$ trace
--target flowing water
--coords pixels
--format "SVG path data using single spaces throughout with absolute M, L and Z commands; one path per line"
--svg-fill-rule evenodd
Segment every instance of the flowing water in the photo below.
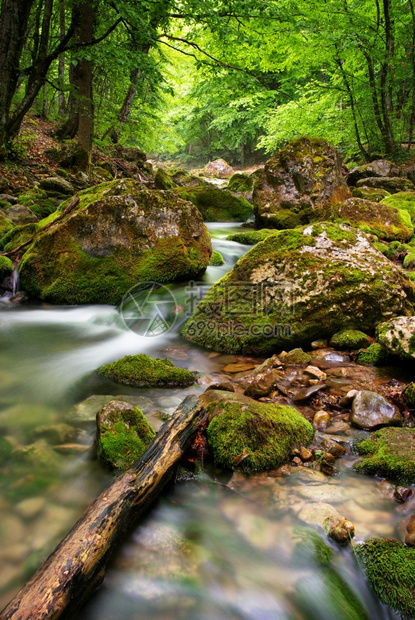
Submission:
M 128 329 L 132 305 L 127 299 L 122 312 L 110 306 L 67 307 L 20 306 L 4 303 L 0 308 L 0 432 L 17 450 L 12 460 L 5 460 L 0 443 L 0 607 L 6 604 L 78 518 L 89 503 L 113 478 L 101 468 L 96 459 L 94 418 L 98 406 L 116 396 L 138 404 L 155 428 L 160 428 L 162 414 L 171 414 L 186 395 L 202 393 L 209 382 L 228 377 L 222 368 L 239 357 L 212 353 L 184 342 L 177 331 L 195 303 L 218 278 L 222 277 L 248 248 L 224 239 L 233 230 L 230 225 L 210 224 L 213 246 L 223 254 L 226 265 L 209 268 L 201 282 L 164 287 L 159 296 L 173 294 L 175 303 L 174 325 L 163 334 L 147 338 L 133 321 Z M 311 553 L 299 553 L 299 543 L 311 530 L 325 538 L 315 515 L 316 505 L 329 504 L 354 523 L 358 540 L 371 536 L 399 537 L 398 528 L 405 514 L 414 510 L 414 502 L 398 506 L 392 499 L 393 487 L 386 482 L 359 475 L 351 470 L 355 456 L 350 454 L 336 462 L 341 472 L 332 478 L 310 469 L 289 467 L 248 477 L 205 470 L 197 480 L 181 478 L 170 485 L 144 520 L 135 528 L 115 555 L 102 586 L 78 615 L 81 620 L 196 619 L 298 620 L 346 618 L 333 604 L 326 570 Z M 135 352 L 170 358 L 174 363 L 200 373 L 200 383 L 187 389 L 136 389 L 115 384 L 94 372 L 102 364 Z M 369 618 L 395 618 L 394 614 L 378 602 L 357 566 L 350 549 L 340 549 L 328 541 L 335 555 L 330 571 L 343 579 L 364 607 Z M 340 422 L 327 430 L 347 444 L 357 432 Z M 366 381 L 386 381 L 393 374 L 372 372 Z M 333 389 L 341 386 L 342 379 L 333 378 Z

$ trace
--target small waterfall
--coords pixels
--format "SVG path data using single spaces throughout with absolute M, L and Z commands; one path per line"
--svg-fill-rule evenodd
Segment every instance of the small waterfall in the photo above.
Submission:
M 20 261 L 20 257 L 18 256 L 17 256 L 13 264 L 13 270 L 12 274 L 10 278 L 10 283 L 12 295 L 13 298 L 19 291 L 19 283 L 18 266 Z

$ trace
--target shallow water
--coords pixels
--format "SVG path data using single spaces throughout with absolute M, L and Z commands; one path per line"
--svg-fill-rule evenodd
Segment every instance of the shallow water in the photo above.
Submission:
M 134 332 L 124 326 L 132 303 L 127 300 L 123 313 L 110 306 L 67 307 L 3 306 L 0 310 L 0 434 L 21 450 L 20 461 L 1 466 L 0 491 L 0 607 L 5 605 L 78 518 L 89 503 L 113 478 L 96 463 L 93 415 L 82 415 L 76 405 L 91 395 L 140 399 L 140 406 L 156 429 L 161 425 L 160 413 L 172 413 L 185 395 L 202 393 L 209 382 L 227 377 L 222 368 L 239 356 L 213 354 L 182 340 L 177 331 L 191 309 L 193 293 L 203 297 L 210 285 L 225 274 L 248 247 L 224 239 L 237 225 L 209 224 L 215 248 L 224 255 L 225 266 L 209 268 L 201 282 L 167 287 L 179 309 L 169 330 L 156 337 L 145 337 L 137 327 Z M 307 468 L 288 467 L 282 472 L 266 472 L 251 477 L 207 470 L 197 481 L 181 479 L 169 487 L 153 509 L 119 549 L 97 594 L 77 616 L 83 620 L 168 619 L 280 619 L 342 618 L 330 605 L 324 570 L 310 557 L 296 557 L 294 550 L 305 526 L 326 537 L 315 519 L 316 504 L 328 503 L 354 523 L 358 541 L 370 536 L 399 537 L 398 526 L 405 513 L 415 510 L 415 502 L 399 505 L 392 499 L 393 489 L 388 483 L 356 474 L 351 468 L 355 457 L 351 454 L 336 462 L 340 474 L 331 478 Z M 170 358 L 176 364 L 199 372 L 200 384 L 184 389 L 137 389 L 115 384 L 95 373 L 96 368 L 123 355 L 141 353 Z M 394 614 L 378 603 L 357 567 L 350 549 L 341 549 L 328 542 L 334 552 L 336 569 L 365 607 L 370 618 L 395 618 Z M 333 376 L 331 389 L 347 391 L 349 383 L 383 383 L 393 376 L 393 369 L 352 376 Z M 359 432 L 334 425 L 326 430 L 347 443 Z M 27 446 L 40 441 L 41 465 L 36 467 Z M 66 437 L 57 439 L 57 423 L 70 425 L 60 430 Z M 343 359 L 332 359 L 333 366 L 343 366 Z M 306 589 L 307 606 L 299 594 Z

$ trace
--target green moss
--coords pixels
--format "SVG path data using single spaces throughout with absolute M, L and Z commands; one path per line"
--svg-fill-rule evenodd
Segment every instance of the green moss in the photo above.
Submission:
M 377 366 L 382 364 L 386 362 L 388 355 L 387 351 L 378 343 L 373 343 L 369 347 L 360 349 L 357 359 L 357 363 L 362 365 L 373 366 Z
M 415 410 L 415 383 L 411 381 L 406 387 L 403 392 L 403 395 L 405 399 L 405 401 L 407 405 L 411 410 Z
M 324 220 L 343 223 L 356 227 L 367 233 L 375 235 L 381 239 L 390 240 L 396 239 L 402 241 L 410 238 L 413 234 L 414 229 L 408 211 L 402 209 L 400 210 L 388 205 L 382 201 L 379 203 L 374 203 L 370 201 L 358 198 L 350 198 L 343 203 L 320 206 L 316 209 L 314 219 Z
M 415 271 L 410 272 L 406 273 L 407 278 L 413 282 L 415 282 Z
M 30 208 L 35 215 L 41 219 L 46 217 L 56 211 L 57 203 L 56 199 L 53 199 L 49 197 L 46 191 L 39 188 L 33 188 L 18 196 L 19 203 Z
M 247 399 L 247 405 L 232 400 L 209 404 L 207 408 L 208 415 L 216 414 L 211 420 L 207 429 L 208 442 L 211 448 L 216 462 L 231 469 L 235 466 L 235 459 L 245 453 L 249 455 L 241 461 L 240 467 L 246 471 L 276 468 L 288 460 L 292 449 L 301 445 L 310 443 L 314 434 L 313 426 L 294 408 L 287 406 L 265 404 Z
M 114 412 L 114 418 L 117 414 L 120 418 L 101 432 L 99 439 L 99 456 L 105 465 L 111 468 L 126 469 L 136 461 L 145 451 L 155 436 L 155 432 L 149 424 L 142 412 L 137 407 L 129 410 Z
M 407 428 L 386 427 L 374 432 L 369 439 L 366 439 L 355 445 L 355 447 L 358 453 L 366 457 L 353 467 L 358 472 L 385 477 L 395 482 L 402 484 L 410 484 L 415 482 L 415 437 L 413 429 Z
M 213 266 L 220 266 L 224 264 L 225 262 L 221 253 L 217 251 L 213 251 L 210 261 L 210 265 Z
M 35 234 L 37 229 L 37 225 L 33 223 L 24 225 L 16 226 L 7 233 L 0 241 L 0 251 L 8 252 L 12 250 L 31 238 Z
M 390 206 L 400 210 L 406 210 L 410 215 L 413 220 L 415 217 L 415 192 L 411 191 L 405 191 L 403 192 L 399 192 L 385 198 L 381 201 L 382 203 Z
M 205 221 L 219 222 L 226 221 L 242 222 L 248 219 L 253 213 L 253 209 L 249 202 L 243 198 L 234 196 L 230 191 L 221 189 L 214 187 L 194 187 L 192 188 L 179 188 L 175 190 L 178 196 L 195 204 L 201 213 Z
M 409 269 L 415 267 L 415 252 L 409 252 L 405 257 L 403 263 L 404 268 Z
M 158 168 L 155 176 L 154 183 L 154 188 L 161 190 L 168 190 L 172 189 L 177 188 L 177 185 L 167 171 L 161 168 Z
M 247 192 L 251 190 L 253 186 L 253 182 L 252 177 L 246 174 L 242 173 L 235 173 L 230 179 L 227 189 L 234 192 Z
M 406 547 L 401 543 L 395 540 L 369 539 L 362 544 L 355 547 L 355 553 L 362 564 L 372 585 L 382 602 L 388 605 L 401 614 L 403 618 L 410 620 L 414 619 L 415 599 L 415 549 Z
M 10 231 L 14 228 L 14 223 L 9 220 L 3 216 L 0 215 L 0 240 Z
M 352 196 L 360 198 L 374 202 L 380 202 L 385 198 L 391 196 L 391 195 L 387 190 L 379 188 L 371 188 L 362 186 L 364 187 L 354 188 L 352 191 Z M 394 206 L 393 204 L 390 206 Z
M 0 462 L 2 462 L 6 461 L 10 458 L 13 448 L 12 444 L 5 438 L 1 436 L 0 437 Z
M 171 361 L 166 359 L 155 359 L 143 354 L 139 354 L 134 356 L 129 355 L 115 362 L 102 366 L 99 370 L 100 373 L 116 382 L 139 387 L 150 386 L 184 386 L 193 384 L 195 381 L 195 375 L 191 372 L 185 369 L 175 367 Z
M 262 241 L 275 232 L 274 230 L 264 229 L 259 230 L 248 230 L 235 233 L 228 235 L 227 240 L 234 241 L 246 245 L 254 245 Z
M 269 215 L 267 219 L 269 226 L 278 230 L 292 229 L 302 225 L 304 222 L 304 213 L 300 215 L 288 209 L 281 209 Z
M 330 341 L 330 345 L 336 348 L 345 349 L 352 349 L 352 350 L 365 347 L 369 345 L 370 341 L 369 337 L 361 331 L 357 330 L 344 330 L 333 335 Z
M 4 256 L 0 256 L 0 285 L 4 278 L 10 275 L 13 271 L 13 264 L 11 260 L 7 257 Z

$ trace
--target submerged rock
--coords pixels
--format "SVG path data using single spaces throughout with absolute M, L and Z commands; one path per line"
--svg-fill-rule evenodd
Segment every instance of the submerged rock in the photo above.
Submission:
M 128 355 L 119 360 L 103 366 L 99 369 L 99 373 L 117 382 L 138 387 L 153 386 L 185 386 L 193 384 L 196 379 L 194 373 L 182 368 L 175 367 L 173 363 L 167 359 L 155 359 L 143 354 L 139 354 L 134 356 Z
M 415 549 L 407 547 L 395 540 L 372 539 L 366 540 L 363 544 L 355 546 L 355 552 L 358 558 L 362 562 L 372 586 L 382 602 L 388 605 L 401 614 L 403 618 L 414 619 L 415 599 L 415 592 L 414 588 L 415 578 Z
M 371 391 L 359 391 L 353 401 L 351 412 L 351 422 L 357 427 L 369 430 L 373 430 L 385 426 L 402 426 L 403 422 L 403 416 L 395 406 L 391 404 L 381 395 Z
M 340 153 L 326 141 L 321 139 L 300 138 L 291 142 L 275 156 L 266 163 L 265 168 L 254 173 L 254 182 L 253 203 L 257 226 L 282 229 L 291 228 L 309 222 L 314 210 L 314 205 L 339 202 L 349 197 L 350 193 L 345 181 L 342 169 Z M 288 213 L 280 213 L 287 210 L 292 216 L 296 215 L 289 225 L 287 221 Z
M 133 407 L 128 403 L 112 400 L 103 407 L 97 414 L 97 437 L 100 459 L 106 466 L 112 469 L 126 469 L 143 454 L 155 436 L 155 432 L 151 427 L 140 409 Z
M 397 355 L 404 358 L 410 358 L 415 359 L 415 317 L 411 316 L 399 316 L 384 323 L 378 324 L 376 332 L 378 341 L 389 353 Z
M 231 353 L 264 354 L 295 346 L 309 345 L 312 340 L 328 338 L 334 333 L 346 329 L 373 330 L 376 324 L 393 315 L 414 314 L 415 286 L 404 274 L 372 246 L 364 233 L 341 224 L 320 223 L 294 230 L 275 233 L 251 249 L 221 280 L 211 287 L 182 330 L 184 337 L 204 346 Z
M 292 449 L 311 442 L 314 432 L 312 425 L 294 407 L 260 403 L 240 394 L 210 390 L 203 395 L 207 413 L 210 421 L 207 430 L 208 442 L 217 463 L 229 468 L 239 466 L 246 471 L 276 468 L 289 460 Z
M 20 275 L 23 288 L 33 297 L 54 303 L 119 303 L 127 290 L 140 281 L 164 282 L 199 277 L 205 270 L 209 263 L 211 252 L 210 236 L 197 209 L 190 203 L 180 200 L 174 193 L 166 191 L 149 191 L 138 183 L 130 180 L 115 180 L 94 187 L 79 193 L 80 203 L 62 219 L 43 232 L 43 226 L 60 215 L 68 203 L 63 203 L 57 211 L 39 224 L 33 243 L 29 245 L 20 265 Z
M 368 438 L 355 445 L 356 451 L 365 457 L 353 466 L 355 470 L 363 473 L 385 477 L 394 482 L 401 484 L 410 484 L 415 482 L 415 437 L 414 430 L 410 428 L 402 428 L 388 427 L 376 431 Z

